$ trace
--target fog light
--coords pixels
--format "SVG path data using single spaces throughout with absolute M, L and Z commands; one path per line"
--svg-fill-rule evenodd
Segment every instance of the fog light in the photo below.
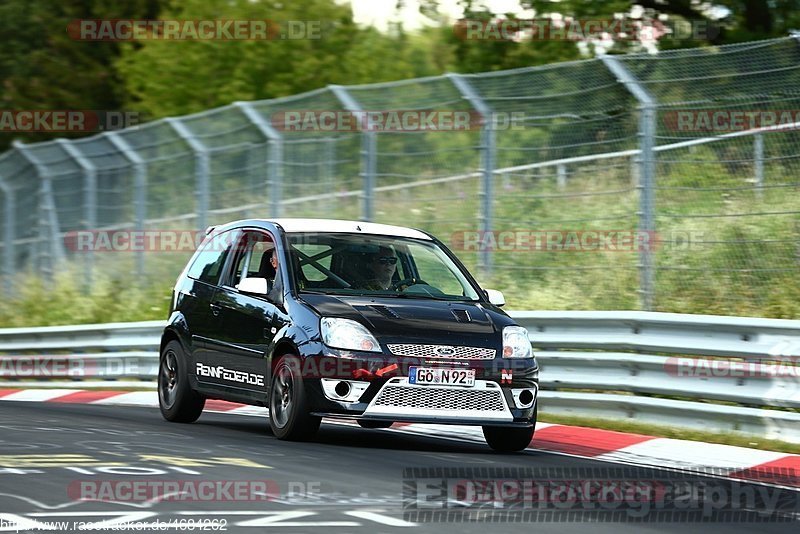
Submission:
M 368 382 L 352 380 L 329 379 L 323 378 L 321 382 L 324 394 L 328 399 L 336 401 L 352 403 L 357 402 L 363 393 L 369 386 Z
M 334 390 L 337 395 L 342 398 L 346 397 L 351 390 L 350 384 L 345 381 L 341 381 L 336 384 Z
M 524 389 L 512 389 L 512 393 L 516 407 L 522 409 L 530 408 L 534 403 L 536 399 L 537 389 L 535 388 L 528 388 Z

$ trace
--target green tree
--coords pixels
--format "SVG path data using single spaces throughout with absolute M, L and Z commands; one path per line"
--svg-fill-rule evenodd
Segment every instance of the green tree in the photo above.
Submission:
M 154 18 L 159 10 L 161 0 L 127 0 L 119 2 L 110 2 L 86 0 L 4 0 L 0 5 L 0 33 L 3 37 L 3 45 L 0 49 L 0 110 L 50 110 L 54 109 L 119 110 L 125 99 L 123 84 L 114 68 L 114 62 L 119 53 L 119 44 L 112 42 L 82 42 L 71 39 L 66 30 L 70 21 L 83 18 Z M 14 138 L 30 141 L 50 139 L 53 134 L 43 133 L 17 134 L 0 134 L 0 149 L 6 149 Z
M 295 94 L 332 84 L 354 84 L 407 78 L 417 74 L 408 57 L 414 48 L 403 35 L 387 35 L 370 28 L 359 28 L 353 21 L 350 7 L 338 4 L 333 0 L 297 0 L 279 3 L 271 0 L 186 0 L 162 12 L 161 19 L 267 19 L 277 21 L 321 21 L 319 38 L 291 40 L 209 41 L 165 41 L 151 40 L 127 44 L 117 65 L 125 80 L 131 106 L 158 117 L 195 112 L 241 100 L 259 100 Z
M 708 44 L 722 44 L 784 36 L 800 24 L 800 0 L 718 0 L 707 2 L 699 2 L 692 0 L 611 0 L 600 2 L 588 0 L 566 0 L 555 2 L 551 0 L 520 0 L 522 7 L 535 9 L 537 16 L 555 13 L 581 18 L 606 17 L 617 15 L 638 20 L 646 19 L 653 20 L 662 15 L 673 21 L 700 22 L 707 24 L 711 30 L 705 36 L 697 34 L 687 38 L 669 38 L 659 41 L 659 48 L 671 48 L 701 46 Z M 633 9 L 637 5 L 642 9 Z
M 800 0 L 714 0 L 707 2 L 687 0 L 519 0 L 520 8 L 530 10 L 537 19 L 559 18 L 566 17 L 600 20 L 616 18 L 649 26 L 657 23 L 658 19 L 666 19 L 668 26 L 677 26 L 677 31 L 658 40 L 657 47 L 661 49 L 681 48 L 724 44 L 785 36 L 792 30 L 800 29 Z M 574 51 L 564 54 L 563 48 L 574 48 L 573 43 L 561 42 L 535 41 L 535 46 L 528 47 L 506 42 L 492 42 L 482 48 L 467 44 L 457 45 L 459 60 L 468 70 L 490 64 L 490 58 L 495 56 L 502 65 L 514 64 L 514 59 L 536 63 L 566 60 Z M 515 18 L 512 14 L 493 13 L 483 0 L 459 0 L 463 17 L 469 19 Z M 438 18 L 440 0 L 416 0 L 422 14 L 434 19 Z M 620 39 L 615 41 L 613 50 L 623 52 L 641 48 L 642 44 L 634 40 Z M 398 0 L 399 7 L 412 0 Z M 697 29 L 693 32 L 690 23 L 695 23 Z

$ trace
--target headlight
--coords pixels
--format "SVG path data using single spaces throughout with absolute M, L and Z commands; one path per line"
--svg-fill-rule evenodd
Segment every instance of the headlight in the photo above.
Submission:
M 380 345 L 371 333 L 362 325 L 356 321 L 347 319 L 337 318 L 321 318 L 321 332 L 323 343 L 327 346 L 334 348 L 348 350 L 372 352 L 381 352 Z
M 506 326 L 503 330 L 503 358 L 532 358 L 533 356 L 531 344 L 529 338 L 528 332 L 525 328 L 518 326 Z

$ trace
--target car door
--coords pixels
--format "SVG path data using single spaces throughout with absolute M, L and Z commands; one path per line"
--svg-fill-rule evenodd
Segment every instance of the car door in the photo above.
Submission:
M 197 362 L 207 364 L 214 361 L 215 345 L 214 339 L 221 324 L 219 310 L 214 304 L 219 282 L 234 242 L 241 232 L 236 229 L 208 237 L 201 245 L 200 250 L 187 270 L 185 281 L 179 291 L 180 309 L 186 321 L 191 338 L 191 346 L 189 351 L 190 363 L 190 374 L 195 374 Z
M 269 261 L 275 247 L 274 235 L 265 230 L 251 229 L 243 232 L 236 247 L 236 251 L 215 297 L 215 302 L 220 308 L 222 327 L 219 334 L 220 347 L 224 353 L 220 358 L 220 365 L 230 372 L 223 378 L 225 386 L 239 390 L 239 395 L 262 400 L 266 393 L 268 379 L 266 353 L 277 331 L 284 322 L 285 314 L 267 296 L 247 294 L 239 291 L 238 284 L 246 277 L 268 277 L 272 272 Z

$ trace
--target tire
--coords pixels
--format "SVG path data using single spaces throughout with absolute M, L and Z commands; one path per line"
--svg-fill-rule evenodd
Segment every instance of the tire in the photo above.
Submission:
M 523 450 L 529 446 L 534 434 L 538 409 L 538 405 L 534 411 L 530 427 L 518 428 L 483 426 L 483 434 L 488 445 L 496 452 L 517 452 Z
M 392 421 L 373 421 L 357 420 L 359 426 L 365 429 L 383 429 L 391 427 L 393 423 Z
M 282 356 L 274 370 L 269 395 L 270 426 L 274 435 L 280 440 L 301 441 L 312 438 L 319 428 L 321 421 L 320 417 L 311 416 L 303 380 L 299 372 L 298 358 L 292 355 Z
M 159 361 L 158 386 L 159 406 L 163 417 L 168 421 L 184 423 L 190 423 L 196 421 L 201 414 L 205 403 L 205 398 L 200 395 L 189 387 L 187 369 L 188 363 L 183 349 L 179 341 L 173 340 L 164 347 Z

